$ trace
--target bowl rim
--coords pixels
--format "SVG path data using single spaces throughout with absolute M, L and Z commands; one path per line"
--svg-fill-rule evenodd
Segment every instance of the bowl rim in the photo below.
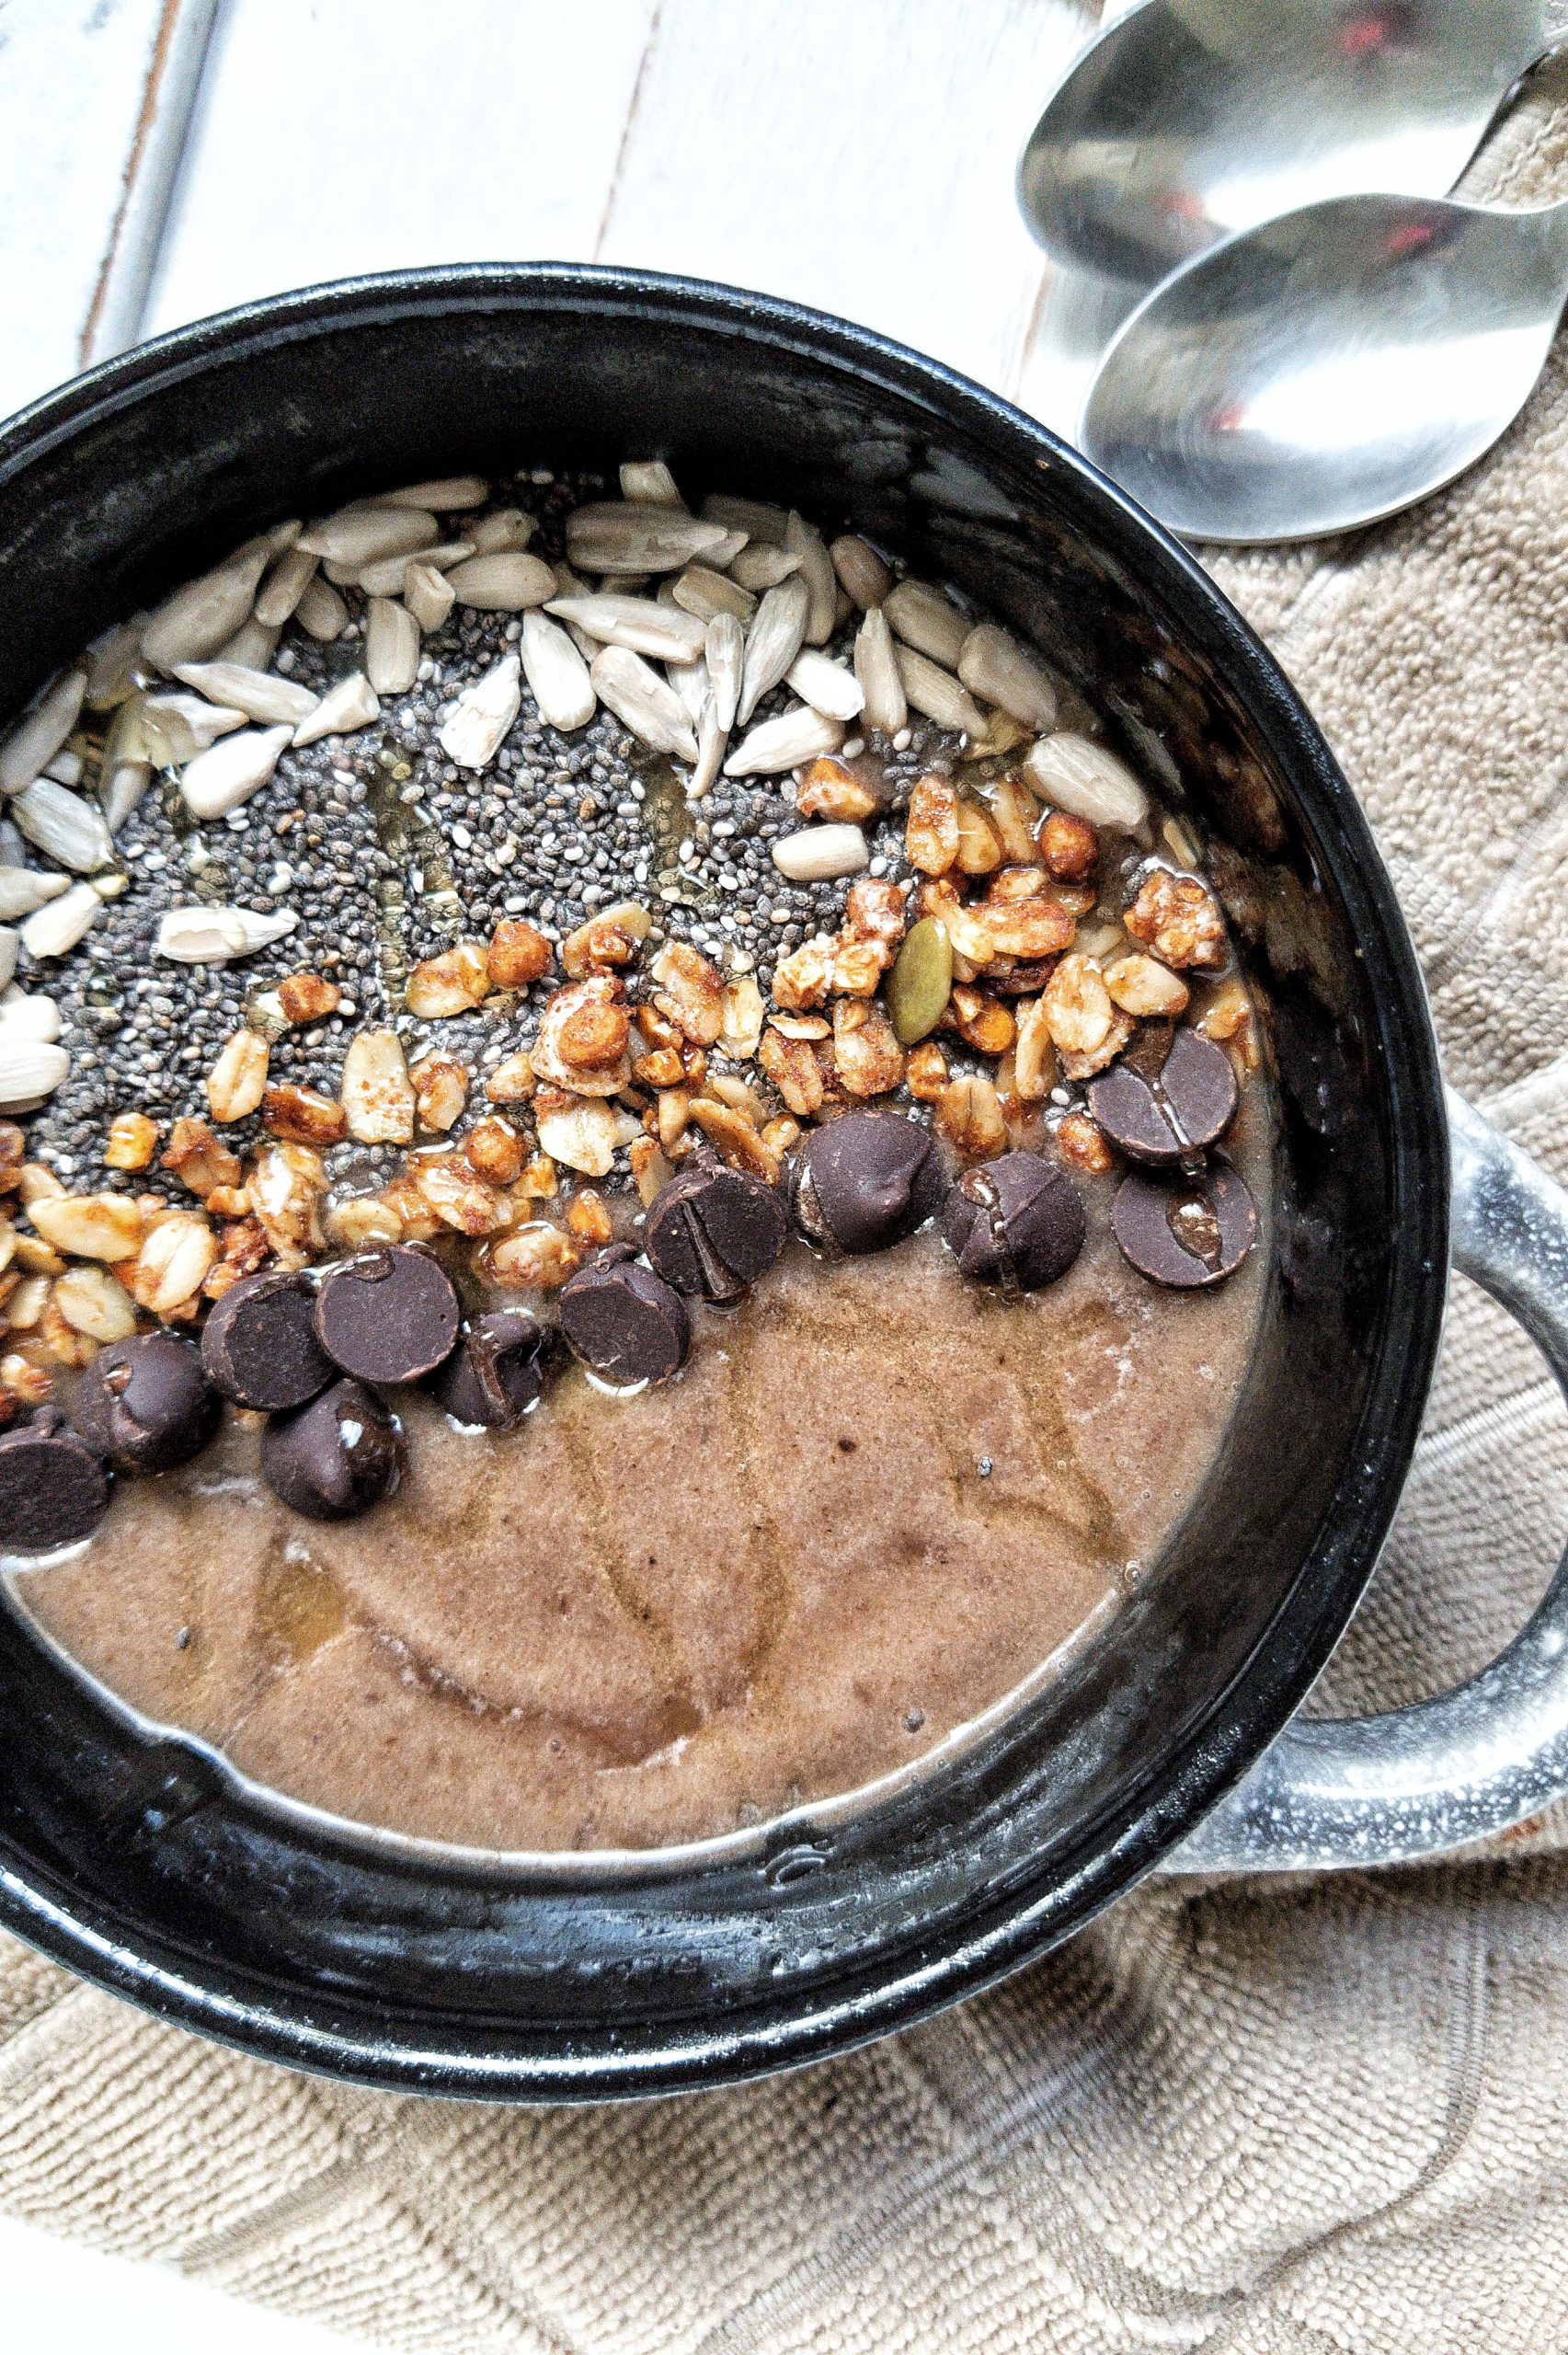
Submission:
M 1193 555 L 1085 458 L 1013 404 L 952 368 L 869 328 L 784 299 L 687 276 L 587 264 L 501 262 L 432 266 L 357 276 L 264 297 L 173 329 L 70 380 L 0 425 L 0 482 L 162 385 L 242 363 L 246 350 L 430 311 L 626 310 L 793 350 L 928 407 L 1020 468 L 1070 472 L 1090 501 L 1100 543 L 1118 557 L 1160 569 L 1190 641 L 1226 680 L 1298 794 L 1313 848 L 1341 895 L 1367 977 L 1388 1109 L 1395 1236 L 1382 1352 L 1402 1374 L 1369 1397 L 1340 1520 L 1310 1557 L 1259 1643 L 1172 1761 L 1160 1788 L 1122 1830 L 1071 1872 L 938 1951 L 905 1953 L 871 1988 L 830 1992 L 775 2017 L 668 2028 L 641 2046 L 612 2030 L 594 2053 L 515 2047 L 454 2016 L 452 2043 L 433 2042 L 361 2005 L 285 2005 L 244 1970 L 216 1963 L 211 1979 L 128 1941 L 116 1916 L 78 1894 L 68 1903 L 0 1858 L 0 1924 L 105 1989 L 243 2051 L 361 2085 L 455 2097 L 578 2102 L 731 2084 L 861 2045 L 989 1986 L 1068 1936 L 1151 1870 L 1248 1771 L 1303 1701 L 1359 1602 L 1397 1503 L 1420 1425 L 1442 1329 L 1448 1254 L 1448 1153 L 1436 1043 L 1413 946 L 1370 828 L 1313 718 L 1260 638 Z M 1296 1627 L 1288 1660 L 1275 1638 L 1287 1608 Z

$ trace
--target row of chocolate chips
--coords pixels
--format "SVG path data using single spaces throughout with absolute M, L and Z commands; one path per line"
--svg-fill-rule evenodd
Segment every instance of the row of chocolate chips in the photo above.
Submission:
M 0 1522 L 8 1549 L 43 1552 L 89 1535 L 107 1507 L 112 1473 L 167 1471 L 195 1455 L 215 1433 L 223 1399 L 269 1414 L 260 1453 L 264 1476 L 285 1504 L 313 1519 L 360 1513 L 396 1492 L 406 1463 L 402 1427 L 372 1386 L 419 1382 L 462 1424 L 513 1428 L 543 1395 L 555 1339 L 522 1308 L 495 1309 L 465 1325 L 455 1288 L 435 1256 L 417 1246 L 383 1246 L 315 1276 L 277 1269 L 242 1280 L 213 1306 L 198 1348 L 169 1331 L 139 1336 L 104 1350 L 77 1387 L 74 1431 L 52 1408 L 0 1440 Z M 1053 1283 L 1075 1263 L 1085 1235 L 1083 1202 L 1060 1166 L 1021 1150 L 967 1172 L 950 1188 L 929 1132 L 903 1114 L 868 1109 L 846 1114 L 809 1134 L 790 1159 L 786 1196 L 704 1151 L 658 1196 L 646 1219 L 646 1266 L 627 1245 L 612 1246 L 569 1280 L 559 1296 L 560 1332 L 577 1359 L 618 1388 L 670 1379 L 691 1352 L 690 1296 L 721 1304 L 739 1298 L 779 1258 L 792 1218 L 807 1240 L 853 1257 L 891 1247 L 943 1212 L 944 1235 L 966 1277 L 1013 1292 Z M 1234 1271 L 1256 1238 L 1256 1212 L 1242 1178 L 1208 1150 L 1235 1115 L 1238 1091 L 1229 1057 L 1193 1031 L 1178 1029 L 1091 1084 L 1093 1113 L 1137 1167 L 1118 1189 L 1112 1223 L 1122 1251 L 1146 1276 L 1179 1289 L 1208 1286 Z

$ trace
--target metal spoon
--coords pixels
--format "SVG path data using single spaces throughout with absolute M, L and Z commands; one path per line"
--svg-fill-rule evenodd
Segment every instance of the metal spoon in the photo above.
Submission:
M 1034 236 L 1060 259 L 1137 286 L 1149 286 L 1223 236 L 1328 196 L 1374 190 L 1437 195 L 1453 186 L 1513 86 L 1566 32 L 1562 0 L 1147 0 L 1090 46 L 1051 98 L 1024 152 L 1018 173 L 1018 199 Z
M 1505 213 L 1452 201 L 1376 196 L 1333 200 L 1232 238 L 1188 265 L 1141 303 L 1114 339 L 1089 395 L 1079 441 L 1083 451 L 1178 534 L 1196 538 L 1248 543 L 1321 535 L 1375 521 L 1429 495 L 1482 455 L 1518 413 L 1541 372 L 1568 296 L 1568 205 Z

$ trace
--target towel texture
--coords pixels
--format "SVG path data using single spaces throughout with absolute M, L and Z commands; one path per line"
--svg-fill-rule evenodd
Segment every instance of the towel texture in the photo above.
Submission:
M 398 2348 L 543 2355 L 893 2355 L 896 2349 L 1349 2355 L 1547 2355 L 1568 2342 L 1568 1809 L 1443 1867 L 1316 1881 L 1144 1890 L 1065 1950 L 986 1999 L 865 2053 L 747 2092 L 600 2113 L 503 2113 L 368 2096 L 284 2075 L 155 2025 L 0 1940 L 0 2204 L 56 2232 L 177 2263 L 213 2282 Z M 1568 382 L 1560 359 L 1507 442 L 1450 495 L 1391 527 L 1327 549 L 1215 559 L 1215 569 L 1307 693 L 1377 826 L 1417 939 L 1451 1077 L 1562 1178 L 1568 1174 Z M 1395 1704 L 1456 1680 L 1496 1650 L 1539 1596 L 1563 1535 L 1568 1419 L 1538 1356 L 1482 1296 L 1459 1283 L 1418 1465 L 1379 1578 L 1314 1703 L 1327 1711 Z M 1508 202 L 1568 193 L 1568 79 L 1545 78 L 1493 145 L 1475 184 Z

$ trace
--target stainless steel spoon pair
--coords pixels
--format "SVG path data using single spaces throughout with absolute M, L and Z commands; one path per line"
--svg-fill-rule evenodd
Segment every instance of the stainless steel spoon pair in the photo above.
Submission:
M 1568 297 L 1568 207 L 1505 213 L 1438 197 L 1459 174 L 1519 79 L 1568 32 L 1556 0 L 1148 0 L 1090 48 L 1046 109 L 1020 164 L 1020 198 L 1036 236 L 1064 258 L 1105 276 L 1154 286 L 1111 342 L 1087 400 L 1080 439 L 1084 451 L 1174 529 L 1191 537 L 1253 543 L 1335 533 L 1396 511 L 1436 489 L 1482 455 L 1514 419 L 1539 377 Z

